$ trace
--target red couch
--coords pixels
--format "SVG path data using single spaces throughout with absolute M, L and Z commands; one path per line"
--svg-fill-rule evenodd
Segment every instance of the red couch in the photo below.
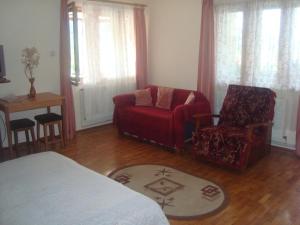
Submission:
M 195 96 L 195 100 L 192 104 L 184 105 L 185 101 L 192 90 L 174 89 L 172 102 L 170 111 L 154 107 L 150 107 L 139 106 L 135 106 L 135 97 L 134 93 L 115 96 L 113 99 L 115 105 L 114 116 L 114 123 L 117 127 L 120 133 L 128 133 L 136 136 L 140 139 L 146 139 L 173 148 L 179 149 L 183 147 L 185 138 L 190 138 L 185 136 L 185 131 L 187 124 L 194 124 L 193 115 L 201 113 L 210 113 L 210 105 L 207 99 L 202 93 L 194 91 Z M 151 93 L 154 106 L 157 99 L 157 94 L 158 86 L 147 86 L 151 89 Z M 203 124 L 207 125 L 211 123 L 209 119 Z

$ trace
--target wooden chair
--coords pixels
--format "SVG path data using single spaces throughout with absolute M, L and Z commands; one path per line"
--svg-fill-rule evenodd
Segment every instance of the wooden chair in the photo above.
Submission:
M 33 145 L 35 149 L 36 143 L 36 141 L 34 131 L 35 122 L 29 119 L 24 118 L 24 119 L 13 120 L 11 121 L 10 122 L 11 129 L 14 134 L 15 146 L 16 153 L 17 157 L 19 155 L 18 152 L 18 132 L 20 132 L 24 131 L 25 133 L 27 146 L 28 148 L 28 154 L 32 152 L 31 151 L 29 144 L 30 144 L 29 135 L 29 130 L 31 135 Z
M 57 125 L 59 133 L 59 140 L 61 143 L 61 144 L 63 148 L 65 144 L 64 139 L 62 125 L 62 116 L 54 113 L 48 113 L 44 114 L 38 115 L 34 117 L 37 122 L 37 135 L 38 143 L 42 142 L 46 143 L 45 144 L 46 151 L 48 149 L 48 145 L 57 142 L 55 139 L 55 125 Z M 40 128 L 41 124 L 43 127 L 44 135 L 44 139 L 40 138 Z M 49 128 L 50 140 L 48 140 L 48 139 L 48 130 Z

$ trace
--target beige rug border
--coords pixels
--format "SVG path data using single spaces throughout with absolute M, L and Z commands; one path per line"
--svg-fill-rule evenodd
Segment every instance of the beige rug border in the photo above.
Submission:
M 200 177 L 188 172 L 184 171 L 180 169 L 175 168 L 172 166 L 160 164 L 143 163 L 140 163 L 136 164 L 131 164 L 119 167 L 107 173 L 106 176 L 110 178 L 112 176 L 119 171 L 123 169 L 135 166 L 147 165 L 162 166 L 171 168 L 182 172 L 198 178 L 206 180 L 215 184 L 219 186 L 222 190 L 224 194 L 224 200 L 221 206 L 210 212 L 205 214 L 192 216 L 177 216 L 165 214 L 166 215 L 168 219 L 179 220 L 188 220 L 203 219 L 217 214 L 226 208 L 229 202 L 229 198 L 226 191 L 223 186 L 219 184 L 216 182 Z

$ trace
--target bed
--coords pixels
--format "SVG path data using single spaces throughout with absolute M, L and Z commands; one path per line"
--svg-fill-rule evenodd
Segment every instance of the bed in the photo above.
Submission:
M 0 163 L 0 225 L 165 225 L 169 224 L 159 205 L 152 200 L 106 177 L 84 167 L 72 160 L 54 152 L 45 152 L 27 156 L 6 162 Z

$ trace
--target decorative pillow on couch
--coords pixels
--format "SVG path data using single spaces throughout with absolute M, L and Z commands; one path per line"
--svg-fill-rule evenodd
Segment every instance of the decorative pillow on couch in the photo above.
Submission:
M 157 99 L 156 106 L 156 107 L 164 109 L 168 109 L 169 110 L 171 106 L 173 95 L 173 93 L 174 89 L 172 88 L 162 87 L 158 87 Z
M 135 101 L 136 99 L 135 104 L 137 106 L 153 106 L 152 101 L 151 90 L 149 87 L 148 89 L 136 90 L 135 93 Z
M 184 104 L 187 105 L 193 103 L 195 99 L 195 95 L 194 92 L 190 92 L 190 93 L 186 100 Z

